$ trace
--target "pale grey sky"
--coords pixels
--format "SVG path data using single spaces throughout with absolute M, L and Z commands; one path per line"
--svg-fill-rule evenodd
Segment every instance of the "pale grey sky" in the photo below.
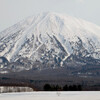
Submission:
M 0 0 L 0 31 L 2 31 L 7 28 L 20 21 L 21 20 L 22 20 L 27 17 L 38 13 L 50 11 L 50 12 L 65 13 L 69 15 L 84 19 L 92 22 L 98 25 L 100 25 L 100 0 Z

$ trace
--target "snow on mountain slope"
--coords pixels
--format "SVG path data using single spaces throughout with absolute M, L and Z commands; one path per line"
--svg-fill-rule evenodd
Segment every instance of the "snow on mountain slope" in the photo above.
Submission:
M 95 59 L 100 59 L 100 27 L 96 25 L 81 19 L 78 19 L 64 14 L 52 13 L 42 13 L 35 16 L 29 17 L 26 19 L 22 21 L 7 29 L 0 33 L 0 54 L 1 58 L 2 56 L 8 59 L 9 62 L 14 62 L 20 58 L 26 58 L 33 61 L 34 62 L 38 61 L 42 63 L 51 64 L 53 64 L 62 65 L 65 60 L 72 55 L 74 55 L 84 57 L 92 57 Z

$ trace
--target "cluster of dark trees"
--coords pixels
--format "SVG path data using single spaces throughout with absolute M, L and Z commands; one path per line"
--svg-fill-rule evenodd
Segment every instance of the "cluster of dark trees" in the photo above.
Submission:
M 82 86 L 80 85 L 68 85 L 70 86 L 66 85 L 63 87 L 63 91 L 82 91 Z
M 70 86 L 66 85 L 62 87 L 58 85 L 54 85 L 46 84 L 44 86 L 44 91 L 82 91 L 82 86 L 80 85 L 68 85 Z

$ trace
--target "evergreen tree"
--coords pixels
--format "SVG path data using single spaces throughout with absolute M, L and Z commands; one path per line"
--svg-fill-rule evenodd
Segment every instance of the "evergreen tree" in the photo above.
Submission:
M 45 84 L 44 87 L 44 91 L 51 91 L 51 86 L 49 84 Z
M 63 91 L 68 91 L 68 86 L 66 84 L 63 88 Z

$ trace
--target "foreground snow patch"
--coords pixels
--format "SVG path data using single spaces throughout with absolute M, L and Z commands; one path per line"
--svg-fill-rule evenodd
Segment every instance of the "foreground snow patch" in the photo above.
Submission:
M 1 87 L 0 88 L 0 93 L 4 93 L 15 92 L 32 92 L 34 90 L 32 88 L 28 87 L 24 87 L 12 86 L 3 86 Z
M 26 93 L 14 93 L 0 94 L 0 100 L 19 100 L 17 99 L 22 100 L 100 100 L 100 92 L 28 92 Z

